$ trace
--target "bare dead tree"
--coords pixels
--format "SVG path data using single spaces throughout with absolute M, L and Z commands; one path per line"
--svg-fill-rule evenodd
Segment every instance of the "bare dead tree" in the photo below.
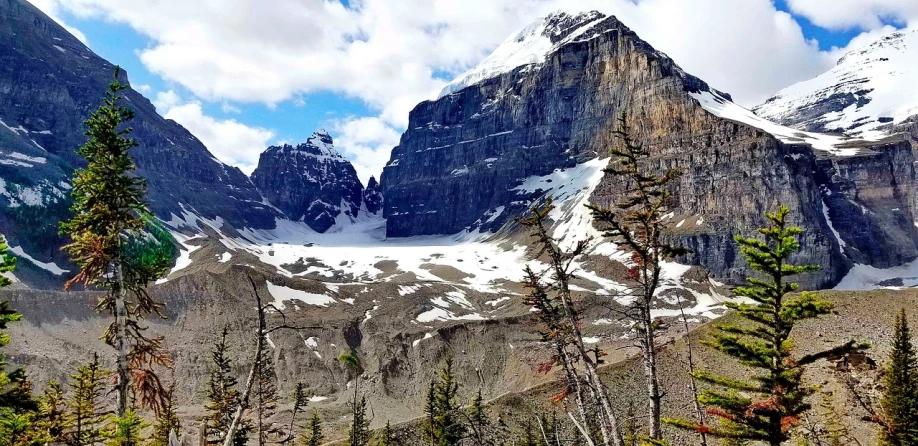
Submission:
M 661 414 L 661 402 L 664 396 L 660 386 L 657 357 L 658 349 L 651 310 L 653 301 L 660 286 L 663 260 L 688 252 L 679 247 L 668 244 L 663 237 L 665 227 L 664 218 L 672 197 L 671 184 L 682 174 L 677 170 L 671 169 L 660 176 L 645 172 L 641 162 L 651 155 L 631 137 L 626 115 L 622 114 L 619 120 L 619 128 L 613 132 L 622 143 L 610 150 L 613 160 L 604 172 L 621 178 L 627 183 L 623 198 L 615 202 L 612 208 L 593 205 L 588 205 L 594 220 L 603 231 L 605 236 L 632 253 L 632 266 L 629 270 L 627 279 L 637 284 L 632 290 L 631 318 L 635 323 L 634 328 L 638 333 L 649 403 L 650 439 L 655 440 L 662 439 Z

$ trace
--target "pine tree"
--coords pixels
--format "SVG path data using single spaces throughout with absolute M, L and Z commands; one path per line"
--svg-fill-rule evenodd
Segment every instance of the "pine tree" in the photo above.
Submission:
M 394 434 L 392 430 L 390 422 L 388 420 L 383 430 L 379 431 L 379 438 L 377 442 L 377 446 L 396 446 Z
M 819 299 L 815 293 L 805 292 L 795 296 L 787 296 L 799 287 L 785 278 L 818 270 L 816 265 L 795 265 L 788 260 L 800 247 L 796 239 L 803 229 L 787 225 L 788 208 L 782 205 L 776 212 L 764 214 L 771 225 L 758 231 L 766 240 L 737 236 L 736 240 L 751 268 L 765 275 L 768 279 L 746 278 L 750 286 L 737 288 L 735 294 L 749 298 L 753 303 L 726 303 L 728 307 L 751 323 L 746 325 L 724 324 L 716 326 L 718 333 L 706 344 L 737 360 L 743 365 L 760 371 L 752 380 L 746 381 L 700 372 L 695 374 L 697 379 L 727 390 L 704 390 L 700 397 L 701 403 L 710 407 L 708 413 L 721 419 L 721 425 L 716 427 L 701 425 L 691 420 L 667 420 L 672 424 L 722 438 L 759 441 L 775 446 L 789 440 L 791 429 L 799 424 L 801 416 L 811 408 L 806 399 L 815 389 L 803 385 L 802 375 L 806 366 L 820 359 L 864 348 L 852 341 L 836 348 L 799 358 L 793 358 L 793 345 L 789 338 L 797 322 L 827 314 L 833 309 L 830 303 Z
M 277 406 L 278 398 L 276 382 L 277 378 L 274 367 L 273 355 L 271 350 L 267 348 L 263 348 L 256 372 L 255 393 L 255 411 L 259 446 L 265 445 L 268 441 L 269 434 L 276 434 L 278 430 L 268 424 L 268 419 L 275 414 Z M 263 339 L 262 346 L 266 345 Z
M 428 420 L 424 430 L 431 444 L 437 446 L 451 446 L 458 445 L 466 435 L 466 426 L 461 423 L 457 393 L 458 393 L 458 384 L 453 373 L 453 358 L 447 358 L 444 365 L 439 374 L 438 378 L 431 383 L 425 408 Z
M 55 443 L 62 442 L 67 421 L 67 406 L 62 387 L 60 383 L 52 381 L 47 383 L 45 389 L 38 398 L 38 407 L 36 425 L 36 430 L 44 443 Z
M 68 385 L 72 390 L 71 398 L 68 404 L 70 411 L 64 435 L 64 439 L 67 444 L 78 446 L 85 446 L 99 444 L 103 439 L 103 429 L 108 418 L 101 400 L 105 392 L 105 383 L 111 375 L 110 371 L 103 369 L 99 361 L 98 355 L 94 354 L 91 362 L 78 368 L 76 373 L 72 375 Z
M 910 330 L 904 308 L 895 319 L 895 334 L 893 339 L 889 362 L 885 377 L 885 386 L 883 398 L 881 402 L 883 417 L 882 423 L 884 427 L 881 431 L 880 440 L 881 444 L 893 446 L 918 445 L 918 360 L 915 349 L 912 343 Z
M 10 408 L 2 408 L 0 411 L 0 446 L 18 446 L 34 444 L 36 441 L 36 432 L 34 431 L 35 419 L 35 413 L 30 411 L 17 411 Z
M 181 432 L 181 422 L 176 411 L 174 400 L 175 392 L 175 383 L 173 382 L 168 389 L 166 397 L 166 405 L 163 409 L 157 416 L 150 439 L 149 446 L 170 446 L 169 441 L 170 434 L 174 434 L 177 438 Z
M 215 344 L 212 354 L 213 363 L 209 376 L 206 391 L 205 415 L 203 421 L 207 436 L 217 442 L 222 443 L 231 423 L 236 409 L 241 402 L 239 393 L 236 387 L 238 383 L 232 372 L 232 366 L 228 354 L 228 329 L 225 325 L 219 339 Z M 243 446 L 248 442 L 248 425 L 244 425 L 234 433 L 234 445 Z
M 66 284 L 68 288 L 76 284 L 106 289 L 108 293 L 100 301 L 96 309 L 111 313 L 115 319 L 103 337 L 117 351 L 116 374 L 117 415 L 123 419 L 127 414 L 129 389 L 132 377 L 137 381 L 135 388 L 142 392 L 141 399 L 146 406 L 160 410 L 165 392 L 152 366 L 169 366 L 169 361 L 161 347 L 161 339 L 146 337 L 137 320 L 152 313 L 163 318 L 160 303 L 154 301 L 145 290 L 148 283 L 166 274 L 171 261 L 171 251 L 163 240 L 156 240 L 156 234 L 163 235 L 164 231 L 151 231 L 151 237 L 142 232 L 152 219 L 143 198 L 146 190 L 146 182 L 132 172 L 136 169 L 129 152 L 138 145 L 129 136 L 131 129 L 123 126 L 134 117 L 134 112 L 120 103 L 124 99 L 120 92 L 129 87 L 119 81 L 120 68 L 116 66 L 114 80 L 110 85 L 102 104 L 85 122 L 88 141 L 76 152 L 88 162 L 86 168 L 76 170 L 72 183 L 73 218 L 61 224 L 61 232 L 72 239 L 64 248 L 80 268 L 78 274 Z
M 359 400 L 352 402 L 352 414 L 353 416 L 351 425 L 348 431 L 348 436 L 349 444 L 353 446 L 367 446 L 371 438 L 370 421 L 367 415 L 367 402 L 365 396 L 361 396 Z
M 484 405 L 482 393 L 480 387 L 469 408 L 469 418 L 471 426 L 471 432 L 477 445 L 481 445 L 490 444 L 491 437 L 490 424 Z
M 304 436 L 300 442 L 302 446 L 319 446 L 324 441 L 324 437 L 321 420 L 318 411 L 313 411 L 313 413 L 309 423 L 309 430 L 308 434 Z
M 108 439 L 105 443 L 106 446 L 140 446 L 142 442 L 141 432 L 148 426 L 136 411 L 135 408 L 129 408 L 125 417 L 113 417 L 113 427 L 112 432 L 107 434 Z
M 297 437 L 296 432 L 299 427 L 296 423 L 298 414 L 306 409 L 309 401 L 309 395 L 306 389 L 306 385 L 302 382 L 298 382 L 296 385 L 294 395 L 294 402 L 289 426 L 287 430 L 285 439 L 281 442 L 284 444 L 289 444 Z
M 16 258 L 10 254 L 8 245 L 5 238 L 0 234 L 0 274 L 12 272 L 15 268 Z M 13 282 L 10 279 L 4 276 L 0 275 L 0 288 L 8 286 Z
M 622 248 L 631 252 L 632 267 L 628 270 L 628 279 L 637 284 L 630 293 L 635 299 L 625 315 L 635 322 L 644 370 L 648 398 L 650 439 L 661 439 L 661 402 L 663 395 L 660 388 L 655 329 L 652 313 L 653 301 L 660 286 L 663 261 L 686 252 L 686 250 L 667 243 L 664 238 L 665 219 L 672 196 L 671 188 L 682 173 L 674 168 L 659 176 L 642 171 L 642 162 L 650 156 L 649 152 L 632 138 L 625 113 L 619 119 L 619 128 L 613 132 L 621 141 L 621 147 L 615 147 L 610 151 L 614 159 L 604 171 L 609 174 L 620 177 L 627 182 L 624 198 L 616 202 L 612 209 L 588 204 L 594 220 L 609 238 Z

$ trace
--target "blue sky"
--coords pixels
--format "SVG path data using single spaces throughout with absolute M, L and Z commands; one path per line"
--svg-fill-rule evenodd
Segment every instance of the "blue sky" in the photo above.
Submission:
M 93 51 L 128 70 L 132 84 L 156 104 L 160 113 L 183 124 L 204 141 L 219 159 L 250 172 L 266 144 L 303 142 L 317 128 L 328 128 L 343 154 L 354 161 L 363 180 L 380 172 L 407 121 L 408 111 L 420 100 L 433 99 L 447 81 L 482 59 L 514 30 L 558 8 L 597 9 L 616 15 L 657 48 L 666 52 L 688 71 L 733 94 L 738 103 L 752 107 L 783 87 L 819 74 L 829 68 L 852 39 L 863 44 L 894 27 L 903 27 L 918 14 L 911 0 L 565 0 L 413 0 L 357 2 L 330 0 L 228 0 L 215 7 L 209 2 L 122 0 L 29 0 L 57 20 L 82 33 Z

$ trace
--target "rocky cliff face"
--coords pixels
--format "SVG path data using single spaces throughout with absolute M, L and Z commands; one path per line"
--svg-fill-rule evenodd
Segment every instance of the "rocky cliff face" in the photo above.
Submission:
M 57 235 L 57 222 L 68 217 L 68 177 L 81 162 L 74 152 L 85 141 L 83 121 L 101 102 L 105 88 L 112 80 L 114 66 L 100 57 L 30 4 L 21 0 L 0 0 L 0 232 L 7 234 L 13 244 L 40 262 L 65 263 Z M 218 216 L 233 227 L 272 228 L 279 213 L 263 203 L 260 194 L 242 172 L 215 159 L 198 139 L 177 123 L 160 117 L 151 103 L 134 90 L 126 90 L 126 104 L 136 111 L 133 136 L 139 145 L 133 152 L 139 174 L 148 181 L 148 200 L 154 213 L 165 220 L 188 211 L 214 219 Z M 42 268 L 37 262 L 21 261 L 22 273 L 55 271 L 49 264 Z
M 828 286 L 838 281 L 853 261 L 845 255 L 823 211 L 823 191 L 845 186 L 830 182 L 862 175 L 860 168 L 838 175 L 813 173 L 832 162 L 816 163 L 821 153 L 863 153 L 857 149 L 840 152 L 831 145 L 824 147 L 820 138 L 783 128 L 780 139 L 769 122 L 754 122 L 755 116 L 735 117 L 718 112 L 726 106 L 740 108 L 700 80 L 682 71 L 673 61 L 650 46 L 615 18 L 592 13 L 578 16 L 554 15 L 507 40 L 512 48 L 496 50 L 512 63 L 487 59 L 481 80 L 466 86 L 464 79 L 476 79 L 477 69 L 459 78 L 459 89 L 448 86 L 440 100 L 419 104 L 411 113 L 409 126 L 382 175 L 389 236 L 401 236 L 456 232 L 472 228 L 495 229 L 523 211 L 540 193 L 519 187 L 528 177 L 550 173 L 605 154 L 614 141 L 611 132 L 620 113 L 628 112 L 637 140 L 651 148 L 650 169 L 678 167 L 685 171 L 678 188 L 679 204 L 674 213 L 671 235 L 695 252 L 683 260 L 702 264 L 718 276 L 738 280 L 746 271 L 732 238 L 736 233 L 751 234 L 764 223 L 761 214 L 783 202 L 791 208 L 796 223 L 804 227 L 802 260 L 822 264 L 822 271 L 804 280 L 806 287 Z M 842 240 L 908 239 L 909 243 L 895 254 L 854 256 L 855 260 L 881 265 L 915 257 L 910 247 L 918 237 L 913 226 L 889 228 L 902 222 L 864 213 L 870 224 L 856 229 L 837 228 Z M 911 198 L 902 194 L 914 180 L 914 172 L 908 168 L 887 170 L 875 183 L 897 180 L 902 189 L 876 187 L 872 189 L 896 203 L 894 207 L 912 212 Z M 622 188 L 615 178 L 605 177 L 592 195 L 593 203 L 610 204 Z M 885 161 L 909 155 L 885 144 L 870 150 Z M 864 182 L 846 183 L 857 198 L 867 193 Z M 848 212 L 840 206 L 831 208 L 830 216 Z M 525 55 L 534 47 L 543 52 L 540 56 Z M 858 142 L 852 145 L 860 148 L 873 144 Z M 849 167 L 856 161 L 842 161 Z
M 374 214 L 378 214 L 383 208 L 383 203 L 384 197 L 382 196 L 381 187 L 375 177 L 371 176 L 369 180 L 363 196 L 364 202 L 367 212 Z
M 307 142 L 294 147 L 289 145 L 271 147 L 261 154 L 258 165 L 251 177 L 252 181 L 269 202 L 281 210 L 291 219 L 304 222 L 318 232 L 324 232 L 334 225 L 341 215 L 355 220 L 360 210 L 364 192 L 353 165 L 334 149 L 332 138 L 323 129 L 308 138 Z

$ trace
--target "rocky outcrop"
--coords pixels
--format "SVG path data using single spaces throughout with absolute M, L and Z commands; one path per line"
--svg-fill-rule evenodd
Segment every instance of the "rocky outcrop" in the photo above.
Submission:
M 368 213 L 377 214 L 383 209 L 383 198 L 380 185 L 374 176 L 371 176 L 363 195 L 364 204 Z
M 66 262 L 57 233 L 57 222 L 69 216 L 67 197 L 70 185 L 66 183 L 73 169 L 82 165 L 74 150 L 85 142 L 83 120 L 100 104 L 107 85 L 111 82 L 115 67 L 97 55 L 55 22 L 27 2 L 20 0 L 0 0 L 0 231 L 8 235 L 12 243 L 40 261 Z M 166 221 L 190 211 L 211 219 L 219 217 L 231 227 L 273 228 L 278 212 L 263 203 L 260 194 L 242 172 L 215 159 L 200 141 L 176 122 L 162 118 L 149 101 L 136 91 L 129 89 L 124 92 L 126 103 L 137 115 L 130 125 L 138 145 L 132 152 L 140 175 L 148 181 L 147 200 L 155 214 Z M 32 262 L 20 261 L 20 268 L 34 268 Z M 126 73 L 122 72 L 122 81 L 128 82 Z
M 605 154 L 614 140 L 611 131 L 622 111 L 629 114 L 634 136 L 652 152 L 648 169 L 681 168 L 685 173 L 680 180 L 671 236 L 694 251 L 684 261 L 701 264 L 715 275 L 737 283 L 748 272 L 732 238 L 734 234 L 751 234 L 764 223 L 762 213 L 782 203 L 790 206 L 795 223 L 803 226 L 801 260 L 821 264 L 823 270 L 802 280 L 807 287 L 823 287 L 838 282 L 853 262 L 844 254 L 822 210 L 823 176 L 817 175 L 817 151 L 797 136 L 780 140 L 760 128 L 716 115 L 701 106 L 696 96 L 705 91 L 728 103 L 729 97 L 710 88 L 705 82 L 682 71 L 671 59 L 651 47 L 617 19 L 590 14 L 572 18 L 552 16 L 545 20 L 543 36 L 552 42 L 542 62 L 517 66 L 467 87 L 433 101 L 421 103 L 411 112 L 409 125 L 382 176 L 389 236 L 454 233 L 488 221 L 492 230 L 519 214 L 540 194 L 524 192 L 520 186 L 528 177 L 547 174 Z M 903 237 L 918 241 L 913 228 L 887 228 L 896 221 L 868 216 L 871 224 L 860 229 L 862 240 Z M 609 175 L 597 187 L 591 200 L 599 204 L 610 205 L 623 186 Z M 907 169 L 890 174 L 904 185 L 915 178 Z M 907 246 L 898 254 L 887 257 L 890 263 L 915 256 Z M 910 199 L 895 194 L 900 209 L 911 209 Z M 884 264 L 877 256 L 857 257 Z M 572 28 L 550 28 L 559 22 Z M 872 149 L 883 154 L 888 146 Z M 908 155 L 897 151 L 893 158 Z
M 307 142 L 296 146 L 286 145 L 269 147 L 260 157 L 258 165 L 251 177 L 252 181 L 269 202 L 281 210 L 291 219 L 304 222 L 318 232 L 324 232 L 334 225 L 341 214 L 352 219 L 357 217 L 363 198 L 364 192 L 353 165 L 334 149 L 332 137 L 321 129 L 308 138 Z

